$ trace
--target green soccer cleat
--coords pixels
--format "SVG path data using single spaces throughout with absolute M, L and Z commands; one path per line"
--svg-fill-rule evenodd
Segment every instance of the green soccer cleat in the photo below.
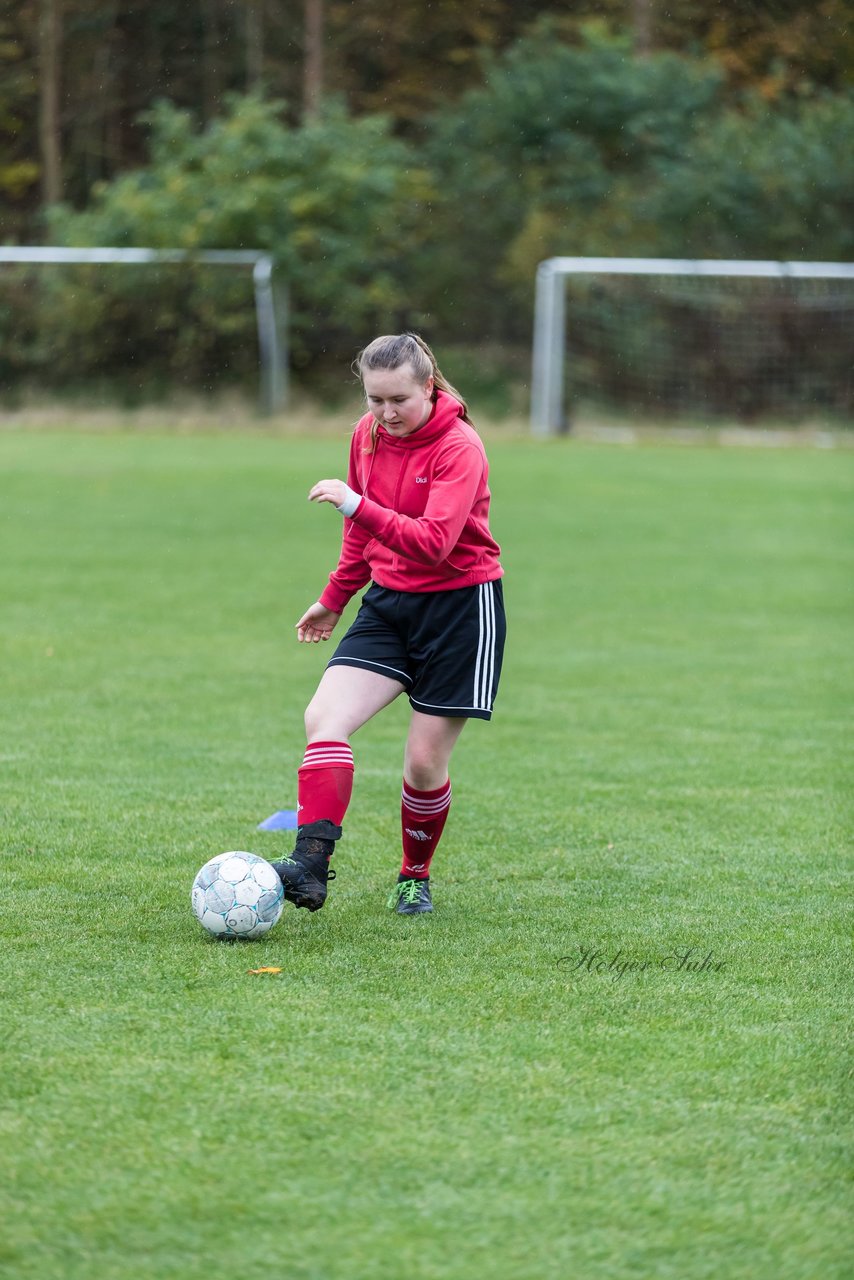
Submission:
M 419 914 L 433 911 L 429 883 L 428 879 L 406 879 L 396 883 L 386 906 L 400 914 Z

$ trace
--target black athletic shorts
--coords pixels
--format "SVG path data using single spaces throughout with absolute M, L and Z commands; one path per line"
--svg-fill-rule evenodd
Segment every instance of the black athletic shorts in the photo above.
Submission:
M 502 584 L 497 580 L 483 584 L 437 592 L 403 592 L 372 584 L 364 596 L 357 617 L 341 641 L 328 665 L 349 665 L 373 670 L 403 684 L 413 708 L 428 715 L 490 719 L 500 677 L 506 628 Z

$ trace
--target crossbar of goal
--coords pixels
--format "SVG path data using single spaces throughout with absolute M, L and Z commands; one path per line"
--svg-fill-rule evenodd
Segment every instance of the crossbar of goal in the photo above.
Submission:
M 531 399 L 531 430 L 534 435 L 549 436 L 566 430 L 564 361 L 566 346 L 566 279 L 574 275 L 637 275 L 795 279 L 799 278 L 854 279 L 854 264 L 826 262 L 780 262 L 772 261 L 632 258 L 554 257 L 539 263 L 536 280 Z
M 205 250 L 193 252 L 178 249 L 124 248 L 104 246 L 85 248 L 69 248 L 50 246 L 0 246 L 0 263 L 21 264 L 106 264 L 198 263 L 252 268 L 255 306 L 259 348 L 259 395 L 262 412 L 272 414 L 286 405 L 288 396 L 287 305 L 284 287 L 274 279 L 274 261 L 270 255 L 257 250 Z

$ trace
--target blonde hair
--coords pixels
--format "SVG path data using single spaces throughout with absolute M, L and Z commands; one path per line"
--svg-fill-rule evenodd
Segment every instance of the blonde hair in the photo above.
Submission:
M 353 371 L 362 381 L 365 371 L 380 370 L 395 370 L 407 363 L 412 367 L 416 381 L 423 385 L 432 377 L 434 384 L 433 401 L 436 401 L 436 389 L 440 389 L 455 398 L 461 405 L 460 417 L 469 425 L 473 425 L 469 416 L 467 404 L 461 395 L 445 377 L 439 368 L 432 350 L 418 334 L 409 332 L 399 335 L 384 335 L 376 338 L 360 352 L 353 364 Z M 371 425 L 371 452 L 375 445 L 378 422 L 375 417 Z

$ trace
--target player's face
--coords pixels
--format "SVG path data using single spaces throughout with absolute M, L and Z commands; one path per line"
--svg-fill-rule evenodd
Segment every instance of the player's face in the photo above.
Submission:
M 399 437 L 406 436 L 421 427 L 428 419 L 432 410 L 433 379 L 429 378 L 425 384 L 417 381 L 411 365 L 406 363 L 393 370 L 372 370 L 363 372 L 363 383 L 369 409 L 390 434 Z

